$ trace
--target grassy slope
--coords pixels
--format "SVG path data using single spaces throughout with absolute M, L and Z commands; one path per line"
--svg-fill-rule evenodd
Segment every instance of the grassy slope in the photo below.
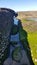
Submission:
M 23 30 L 26 30 L 28 34 L 28 38 L 27 36 L 29 44 L 31 49 L 31 55 L 35 65 L 37 65 L 37 62 L 35 62 L 35 59 L 37 59 L 37 22 L 33 21 L 28 21 L 22 18 L 21 21 L 23 28 Z M 22 39 L 26 38 L 24 36 L 24 31 L 23 33 L 21 29 L 19 30 L 21 31 L 20 34 L 22 34 L 21 36 L 21 40 Z

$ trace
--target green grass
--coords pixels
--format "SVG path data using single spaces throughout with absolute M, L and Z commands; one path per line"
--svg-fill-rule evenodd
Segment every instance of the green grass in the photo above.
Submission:
M 37 59 L 37 51 L 36 53 L 37 47 L 37 33 L 32 33 L 28 34 L 28 40 L 31 50 L 32 50 L 31 55 L 33 60 L 35 64 L 36 65 L 37 65 L 37 62 L 35 62 L 35 59 Z
M 33 24 L 34 22 L 32 23 L 33 29 L 31 28 L 31 25 L 26 26 L 25 28 L 24 26 L 20 28 L 19 33 L 20 33 L 20 40 L 25 42 L 26 39 L 26 35 L 25 35 L 27 30 L 27 39 L 28 39 L 28 43 L 29 43 L 30 49 L 31 50 L 31 56 L 32 56 L 32 59 L 35 65 L 37 65 L 37 62 L 35 62 L 35 59 L 37 59 L 37 51 L 36 51 L 37 50 L 37 30 L 35 30 L 36 29 L 35 26 L 33 26 Z M 22 23 L 24 23 L 25 24 L 25 20 L 22 20 Z M 31 30 L 29 28 L 31 28 Z M 23 43 L 24 45 L 26 45 Z M 31 22 L 31 21 L 28 21 Z M 26 22 L 28 22 L 26 21 Z M 37 23 L 35 22 L 35 23 Z M 37 26 L 36 26 L 37 27 Z M 35 29 L 34 28 L 35 28 Z M 34 30 L 33 29 L 34 29 Z M 29 31 L 28 31 L 29 30 Z M 25 46 L 24 46 L 25 47 Z

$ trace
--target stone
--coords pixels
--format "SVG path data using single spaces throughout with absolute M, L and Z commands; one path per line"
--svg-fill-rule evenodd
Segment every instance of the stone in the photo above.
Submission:
M 20 61 L 22 57 L 21 48 L 20 47 L 16 47 L 14 51 L 12 53 L 12 57 L 15 61 L 19 62 Z

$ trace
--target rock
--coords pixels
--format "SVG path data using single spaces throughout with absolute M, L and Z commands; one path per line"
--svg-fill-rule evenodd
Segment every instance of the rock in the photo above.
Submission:
M 13 64 L 11 65 L 21 65 L 19 62 L 13 61 Z
M 30 63 L 25 50 L 22 50 L 22 58 L 20 62 L 20 63 L 26 65 L 24 64 L 30 65 Z
M 8 58 L 8 60 L 7 58 L 3 64 L 4 65 L 12 65 L 12 63 L 13 63 L 11 58 Z
M 8 48 L 9 42 L 10 37 L 9 39 L 10 35 L 12 26 L 13 28 L 13 24 L 14 22 L 13 17 L 17 15 L 13 10 L 5 8 L 0 8 L 0 41 L 1 45 L 0 43 L 0 49 L 4 50 L 3 51 L 3 55 L 5 53 L 5 57 L 4 55 L 5 59 L 8 54 L 8 53 L 9 52 L 4 49 Z M 0 54 L 2 52 L 1 50 Z M 4 52 L 4 51 L 5 51 L 6 52 Z
M 15 49 L 12 53 L 12 59 L 13 59 L 18 62 L 20 62 L 20 61 L 22 57 L 21 49 L 22 48 L 19 47 L 15 48 Z

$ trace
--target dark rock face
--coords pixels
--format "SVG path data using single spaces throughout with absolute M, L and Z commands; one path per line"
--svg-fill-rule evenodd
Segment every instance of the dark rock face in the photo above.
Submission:
M 12 20 L 13 22 L 13 16 L 14 16 L 18 15 L 12 10 L 5 8 L 0 8 L 0 32 L 3 32 L 1 33 L 5 35 L 6 34 L 8 36 L 10 32 L 11 28 L 11 27 L 13 23 Z
M 6 49 L 8 53 L 8 48 L 7 47 L 8 47 L 9 44 L 9 36 L 10 36 L 11 28 L 13 27 L 13 23 L 14 23 L 13 16 L 16 16 L 17 14 L 12 10 L 11 9 L 7 9 L 7 8 L 0 8 L 0 50 L 1 52 L 0 53 L 1 55 L 0 55 L 0 59 L 2 59 L 3 57 L 1 58 L 2 55 L 3 54 L 4 58 L 5 56 L 4 56 L 4 50 L 6 52 Z M 8 54 L 5 53 L 7 57 Z M 1 63 L 3 62 L 0 60 Z M 3 53 L 2 52 L 3 51 Z M 7 49 L 6 48 L 7 48 Z M 2 51 L 1 51 L 2 50 Z
M 18 15 L 16 12 L 10 9 L 4 8 L 0 8 L 0 11 L 6 12 L 10 12 L 12 15 L 13 16 L 17 17 Z

